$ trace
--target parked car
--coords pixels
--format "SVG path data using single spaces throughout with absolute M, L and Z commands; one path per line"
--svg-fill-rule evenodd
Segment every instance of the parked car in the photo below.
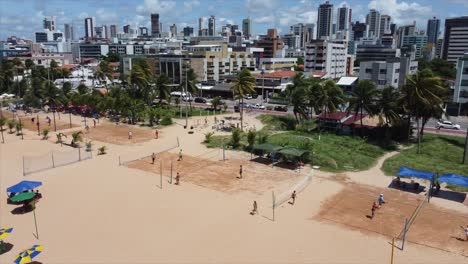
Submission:
M 253 99 L 252 95 L 250 94 L 245 94 L 247 95 L 243 98 L 246 99 Z
M 252 108 L 261 109 L 265 109 L 265 106 L 260 104 L 256 104 L 252 106 L 254 107 Z
M 438 129 L 442 128 L 447 129 L 454 129 L 459 130 L 461 129 L 460 125 L 450 122 L 452 121 L 443 120 L 439 120 L 436 125 L 437 130 Z
M 200 97 L 196 97 L 195 99 L 194 97 L 194 102 L 197 103 L 202 103 L 206 104 L 207 102 L 208 101 L 204 98 Z
M 275 111 L 287 112 L 288 110 L 286 106 L 276 106 L 272 109 Z

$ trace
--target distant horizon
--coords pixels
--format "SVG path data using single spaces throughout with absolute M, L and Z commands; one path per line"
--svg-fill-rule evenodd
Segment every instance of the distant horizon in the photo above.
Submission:
M 12 36 L 34 40 L 34 33 L 43 31 L 42 22 L 45 16 L 56 16 L 57 30 L 64 33 L 64 24 L 73 24 L 76 39 L 84 37 L 84 18 L 89 17 L 95 17 L 96 26 L 116 24 L 119 33 L 123 31 L 123 26 L 129 24 L 132 28 L 147 27 L 151 32 L 150 13 L 159 13 L 164 32 L 169 32 L 169 25 L 176 24 L 178 32 L 182 31 L 185 26 L 193 27 L 195 36 L 198 31 L 198 18 L 214 15 L 216 19 L 216 31 L 219 32 L 222 26 L 229 23 L 238 25 L 242 30 L 242 19 L 251 16 L 253 35 L 266 34 L 267 28 L 277 28 L 280 34 L 288 33 L 291 25 L 298 23 L 311 23 L 316 24 L 318 6 L 326 1 L 300 0 L 283 1 L 279 0 L 245 0 L 241 1 L 225 0 L 140 0 L 133 2 L 118 0 L 102 0 L 97 2 L 90 0 L 73 1 L 69 0 L 39 0 L 32 2 L 26 1 L 0 0 L 0 5 L 9 7 L 0 10 L 0 41 Z M 438 1 L 412 0 L 408 1 L 394 0 L 373 0 L 369 1 L 355 0 L 347 1 L 329 1 L 334 7 L 335 15 L 337 8 L 346 5 L 352 9 L 352 21 L 365 22 L 365 16 L 371 8 L 377 9 L 383 15 L 391 15 L 393 23 L 399 26 L 410 24 L 415 20 L 418 30 L 426 30 L 427 20 L 435 16 L 442 21 L 440 29 L 442 35 L 445 18 L 467 16 L 468 11 L 468 0 L 454 0 Z M 207 28 L 207 19 L 203 28 Z M 336 16 L 332 19 L 336 22 Z

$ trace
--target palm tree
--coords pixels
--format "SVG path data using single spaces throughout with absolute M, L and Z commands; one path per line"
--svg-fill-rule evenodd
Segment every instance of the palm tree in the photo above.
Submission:
M 187 92 L 191 94 L 192 95 L 197 95 L 198 93 L 197 80 L 197 76 L 193 69 L 190 67 L 187 72 Z M 190 112 L 192 112 L 192 109 L 191 100 L 189 100 Z
M 134 65 L 127 79 L 127 81 L 133 89 L 131 93 L 134 97 L 143 98 L 148 98 L 149 94 L 149 80 L 143 68 L 138 64 L 137 64 L 135 65 Z
M 354 111 L 355 113 L 359 112 L 361 116 L 360 119 L 361 127 L 360 132 L 362 138 L 363 136 L 363 115 L 364 109 L 368 115 L 372 117 L 376 112 L 376 104 L 378 97 L 379 92 L 373 82 L 366 80 L 364 80 L 359 82 L 349 101 L 348 112 Z
M 290 97 L 293 91 L 298 87 L 303 85 L 305 79 L 304 77 L 304 73 L 302 72 L 297 72 L 293 78 L 292 83 L 286 87 L 286 94 L 289 98 Z
M 444 112 L 442 106 L 444 97 L 448 94 L 448 88 L 443 86 L 440 77 L 434 75 L 431 70 L 427 69 L 423 69 L 425 70 L 419 71 L 414 75 L 407 77 L 406 90 L 403 95 L 403 101 L 410 102 L 406 106 L 405 110 L 410 111 L 412 115 L 416 117 L 418 124 L 420 119 L 423 121 L 419 132 L 418 133 L 422 139 L 425 125 L 430 118 L 440 118 Z
M 3 127 L 4 125 L 5 127 L 6 122 L 6 118 L 2 116 L 0 116 L 0 131 L 2 138 L 2 143 L 4 143 Z
M 72 143 L 71 141 L 72 147 L 76 147 L 78 142 L 82 142 L 83 141 L 83 137 L 82 136 L 83 132 L 81 131 L 76 131 L 78 132 L 73 132 L 72 135 Z
M 379 121 L 381 124 L 392 125 L 396 125 L 401 123 L 401 117 L 399 113 L 400 108 L 397 102 L 401 94 L 393 87 L 389 86 L 380 91 L 380 95 L 377 100 L 377 104 L 379 116 Z
M 162 102 L 162 100 L 168 100 L 170 95 L 170 89 L 168 85 L 169 83 L 170 85 L 170 80 L 168 76 L 164 74 L 160 74 L 156 79 L 155 83 L 156 87 L 155 85 L 156 92 L 155 90 L 156 95 L 159 97 L 159 102 Z
M 12 119 L 10 120 L 8 120 L 7 124 L 9 129 L 9 133 L 11 134 L 13 133 L 12 129 L 15 128 L 16 124 L 16 121 Z
M 251 93 L 255 92 L 254 88 L 256 84 L 255 81 L 255 77 L 252 76 L 250 70 L 246 68 L 243 68 L 234 82 L 233 91 L 234 95 L 238 97 L 240 102 L 240 110 L 241 128 L 242 132 L 243 130 L 243 102 L 245 95 Z
M 216 111 L 219 105 L 220 106 L 222 102 L 221 99 L 221 97 L 217 96 L 218 97 L 213 98 L 211 101 L 212 106 L 215 112 L 216 112 Z
M 296 121 L 299 122 L 299 117 L 301 118 L 306 117 L 307 107 L 308 102 L 307 101 L 307 93 L 306 88 L 302 86 L 299 86 L 292 90 L 290 97 L 290 103 L 293 107 L 293 111 Z
M 338 86 L 336 84 L 333 80 L 330 79 L 311 86 L 313 90 L 312 93 L 316 101 L 314 103 L 316 107 L 320 108 L 321 112 L 328 113 L 335 112 L 339 107 L 341 105 L 345 103 L 345 98 L 342 89 Z

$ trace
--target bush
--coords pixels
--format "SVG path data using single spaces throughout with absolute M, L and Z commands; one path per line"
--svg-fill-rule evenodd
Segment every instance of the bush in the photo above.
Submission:
M 273 130 L 295 130 L 296 126 L 296 121 L 294 117 L 290 116 L 286 116 L 266 115 L 262 115 L 258 117 L 261 121 L 265 125 L 266 129 Z
M 173 124 L 172 119 L 170 115 L 165 115 L 161 121 L 160 124 L 164 126 L 167 126 L 172 124 L 172 122 Z
M 257 140 L 258 144 L 263 144 L 267 142 L 269 136 L 266 132 L 262 131 L 261 131 L 257 133 Z
M 46 128 L 42 130 L 43 139 L 48 139 L 49 129 Z
M 106 154 L 106 150 L 107 150 L 106 146 L 103 146 L 99 148 L 98 151 L 98 155 L 102 155 Z
M 9 133 L 12 134 L 13 134 L 13 127 L 14 129 L 16 125 L 16 121 L 12 119 L 8 121 L 7 124 L 9 129 Z
M 232 133 L 230 145 L 235 149 L 239 147 L 240 146 L 241 134 L 241 130 L 237 128 L 236 128 L 232 130 Z
M 253 149 L 252 148 L 255 142 L 256 135 L 256 131 L 255 131 L 251 129 L 250 129 L 247 134 L 247 140 L 249 149 Z
M 92 147 L 92 143 L 93 142 L 89 141 L 85 143 L 87 153 L 88 152 L 90 152 Z
M 23 127 L 22 123 L 17 123 L 16 126 L 16 135 L 21 135 L 22 133 L 22 127 Z
M 204 134 L 205 136 L 205 138 L 204 143 L 208 143 L 210 142 L 212 137 L 214 134 L 214 132 L 209 132 Z

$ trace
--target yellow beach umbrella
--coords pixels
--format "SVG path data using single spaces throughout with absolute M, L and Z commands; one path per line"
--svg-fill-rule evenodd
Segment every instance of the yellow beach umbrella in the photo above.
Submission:
M 11 233 L 13 229 L 14 228 L 9 227 L 5 227 L 5 228 L 0 229 L 0 240 L 2 240 L 10 234 L 8 233 Z
M 39 245 L 34 245 L 32 248 L 24 250 L 15 257 L 14 263 L 17 264 L 24 264 L 32 262 L 32 259 L 42 252 L 43 248 L 43 246 Z

